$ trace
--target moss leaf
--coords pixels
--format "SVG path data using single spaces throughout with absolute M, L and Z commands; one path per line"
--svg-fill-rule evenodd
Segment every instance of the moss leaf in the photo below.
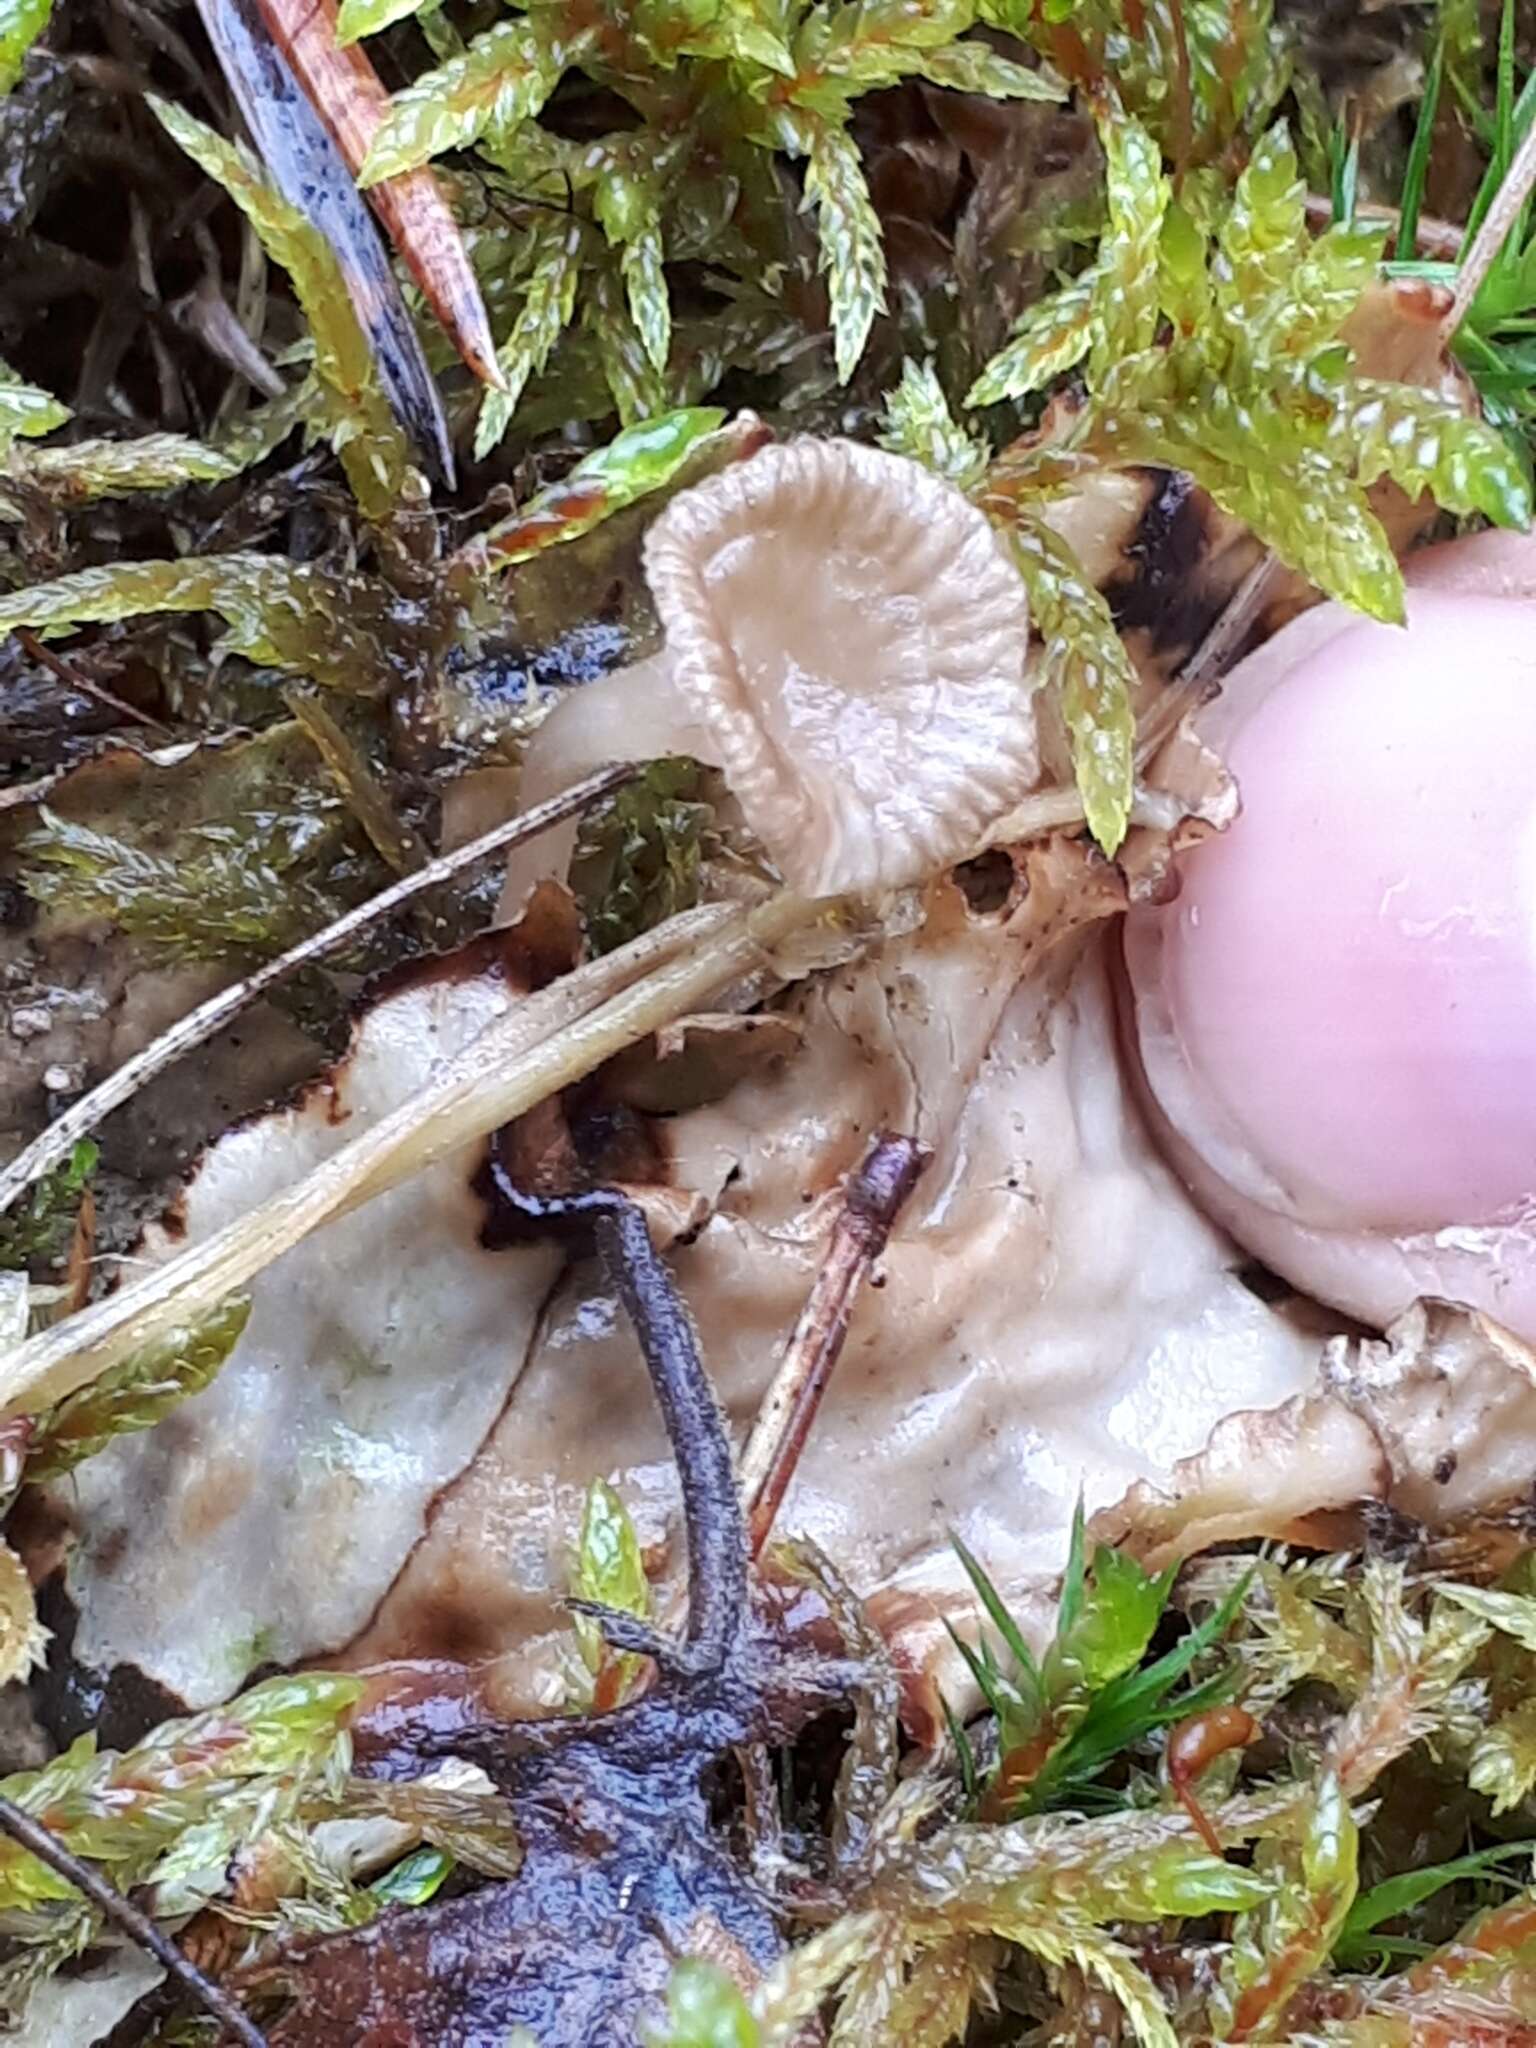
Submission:
M 576 1598 L 636 1617 L 648 1618 L 653 1603 L 638 1537 L 622 1499 L 605 1480 L 595 1479 L 588 1488 L 571 1574 L 570 1592 Z M 642 1661 L 631 1654 L 612 1655 L 606 1644 L 598 1621 L 578 1612 L 572 1618 L 583 1659 L 594 1681 L 612 1664 L 614 1681 L 605 1705 L 616 1704 L 630 1689 Z
M 1283 288 L 1264 307 L 1251 307 L 1233 340 L 1252 360 L 1269 362 L 1282 355 L 1299 355 L 1332 340 L 1378 275 L 1386 230 L 1368 223 L 1343 222 L 1333 225 L 1311 243 L 1290 272 Z
M 1256 1854 L 1258 1871 L 1275 1881 L 1272 1896 L 1254 1912 L 1240 1916 L 1233 1929 L 1231 1949 L 1224 1965 L 1216 2005 L 1224 2022 L 1217 2038 L 1234 2042 L 1267 2041 L 1282 2033 L 1287 2009 L 1299 1988 L 1327 1961 L 1354 1900 L 1358 1881 L 1358 1830 L 1337 1773 L 1324 1772 L 1295 1839 L 1265 1843 Z
M 1334 429 L 1353 449 L 1359 480 L 1366 485 L 1386 474 L 1412 496 L 1428 491 L 1443 509 L 1463 515 L 1479 513 L 1496 525 L 1523 530 L 1531 521 L 1530 484 L 1513 448 L 1503 435 L 1467 415 L 1450 399 L 1407 385 L 1365 378 L 1349 378 L 1335 398 Z
M 885 308 L 886 262 L 880 221 L 873 204 L 857 146 L 848 130 L 836 121 L 811 117 L 805 195 L 817 213 L 821 267 L 827 276 L 837 372 L 840 381 L 847 382 L 859 362 L 875 317 Z
M 896 1993 L 883 2020 L 885 2038 L 907 2044 L 907 2048 L 947 2048 L 947 2044 L 964 2038 L 973 2008 L 985 2009 L 993 2002 L 999 1947 L 994 1940 L 961 1932 L 935 1944 L 918 1955 L 905 1982 Z M 849 2036 L 848 2048 L 869 2034 L 865 2032 Z M 834 2036 L 834 2048 L 839 2048 L 840 2024 L 839 2036 Z
M 1401 622 L 1404 602 L 1402 578 L 1390 541 L 1370 508 L 1360 483 L 1307 442 L 1274 402 L 1248 401 L 1222 386 L 1212 386 L 1190 399 L 1178 418 L 1152 411 L 1110 418 L 1100 428 L 1121 461 L 1146 461 L 1189 472 L 1222 508 L 1243 521 L 1288 564 L 1310 578 L 1326 594 L 1384 622 Z
M 720 1967 L 691 1957 L 676 1964 L 668 1981 L 666 2022 L 646 2031 L 647 2048 L 760 2048 L 760 2031 L 738 1987 Z
M 583 459 L 563 480 L 538 493 L 510 519 L 487 534 L 484 544 L 493 568 L 511 566 L 589 531 L 611 515 L 670 484 L 726 422 L 722 408 L 680 408 L 622 430 L 609 444 Z
M 0 1218 L 0 1271 L 24 1271 L 34 1265 L 45 1269 L 59 1265 L 66 1256 L 74 1233 L 80 1206 L 98 1162 L 99 1148 L 91 1139 L 78 1140 L 68 1159 L 33 1184 Z
M 1154 1984 L 1123 1945 L 1090 1924 L 1042 1913 L 1009 1919 L 1000 1914 L 998 1931 L 1053 1968 L 1073 1963 L 1091 1981 L 1101 1985 L 1119 2002 L 1135 2042 L 1142 2048 L 1179 2048 L 1178 2038 Z
M 397 669 L 381 634 L 388 621 L 382 608 L 376 624 L 369 618 L 373 594 L 362 578 L 343 579 L 315 566 L 263 555 L 232 553 L 228 555 L 102 565 L 0 596 L 0 635 L 25 625 L 49 633 L 85 624 L 110 623 L 147 613 L 213 611 L 229 623 L 228 648 L 259 664 L 311 677 L 353 694 L 381 694 Z
M 1232 203 L 1217 233 L 1217 300 L 1237 322 L 1245 318 L 1257 300 L 1285 290 L 1307 245 L 1305 191 L 1286 124 L 1279 122 L 1262 137 L 1235 187 Z
M 546 36 L 532 23 L 522 18 L 502 21 L 474 39 L 464 51 L 420 77 L 393 98 L 374 136 L 358 178 L 364 187 L 417 168 L 447 150 L 466 147 L 492 128 L 506 133 L 539 111 L 560 80 L 574 49 Z
M 1151 348 L 1159 315 L 1158 254 L 1169 189 L 1157 146 L 1141 123 L 1117 114 L 1099 123 L 1106 162 L 1107 223 L 1094 273 L 1096 324 L 1094 351 L 1101 364 Z
M 133 492 L 175 489 L 190 483 L 222 481 L 237 473 L 239 465 L 226 454 L 189 437 L 171 433 L 149 433 L 133 439 L 79 441 L 70 445 L 30 451 L 25 465 L 28 477 L 64 503 L 79 504 Z M 0 389 L 0 410 L 6 393 Z
M 33 1669 L 44 1666 L 50 1633 L 38 1621 L 32 1584 L 20 1559 L 8 1543 L 0 1542 L 0 1686 L 25 1679 Z
M 26 54 L 47 27 L 52 13 L 53 0 L 0 0 L 0 94 L 8 93 L 20 78 Z
M 503 439 L 530 376 L 544 368 L 575 307 L 584 236 L 580 221 L 555 213 L 542 219 L 535 231 L 534 261 L 515 322 L 497 357 L 506 389 L 486 391 L 477 423 L 474 444 L 475 459 L 482 459 Z
M 607 953 L 697 901 L 705 837 L 713 821 L 713 808 L 698 799 L 701 777 L 697 764 L 683 759 L 655 761 L 584 821 L 571 876 L 583 909 L 590 945 L 597 954 Z
M 1089 825 L 1100 847 L 1112 857 L 1122 843 L 1128 823 L 1134 783 L 1135 722 L 1132 707 L 1134 673 L 1105 598 L 1093 587 L 1070 549 L 1042 520 L 1018 516 L 1010 504 L 998 522 L 1027 586 L 1034 627 L 1045 643 L 1045 669 L 1050 687 L 1057 692 L 1071 741 L 1074 770 Z
M 671 342 L 671 310 L 663 263 L 663 249 L 660 225 L 656 220 L 626 243 L 620 260 L 631 314 L 652 363 L 660 371 L 666 368 Z
M 45 435 L 65 423 L 71 416 L 69 410 L 41 388 L 26 383 L 4 363 L 0 361 L 0 456 L 13 437 L 35 437 Z
M 46 812 L 19 845 L 19 871 L 31 896 L 68 921 L 88 923 L 103 917 L 172 960 L 228 960 L 240 965 L 277 953 L 333 920 L 344 906 L 309 869 L 305 856 L 315 849 L 317 819 L 298 813 L 259 813 L 232 826 L 210 825 L 178 835 L 173 853 L 159 852 L 87 823 Z
M 1502 1814 L 1524 1802 L 1536 1787 L 1536 1698 L 1527 1698 L 1500 1716 L 1476 1737 L 1467 1771 L 1469 1786 L 1489 1799 L 1495 1816 Z
M 880 444 L 892 452 L 909 456 L 966 491 L 978 484 L 985 472 L 990 454 L 985 444 L 956 423 L 932 364 L 905 360 L 899 384 L 887 395 L 884 416 L 879 435 Z
M 920 52 L 911 64 L 912 71 L 932 84 L 967 93 L 982 94 L 997 100 L 1030 100 L 1055 103 L 1065 99 L 1065 88 L 1054 78 L 1011 61 L 987 43 L 965 39 Z
M 1095 297 L 1097 274 L 1089 273 L 1035 303 L 1025 315 L 1007 344 L 987 363 L 967 394 L 966 404 L 975 407 L 1021 398 L 1045 386 L 1088 354 L 1098 324 Z
M 288 272 L 313 336 L 324 426 L 341 459 L 359 506 L 368 518 L 384 519 L 400 500 L 409 468 L 409 450 L 381 386 L 372 347 L 360 324 L 334 251 L 322 235 L 266 181 L 250 152 L 229 141 L 179 107 L 151 96 L 149 102 L 165 130 L 205 173 L 224 188 L 245 215 L 270 258 Z
M 43 1821 L 76 1855 L 103 1866 L 123 1889 L 145 1879 L 184 1834 L 217 1811 L 226 1818 L 225 1840 L 256 1835 L 346 1759 L 344 1719 L 363 1691 L 361 1681 L 343 1674 L 313 1673 L 274 1678 L 201 1715 L 164 1722 L 129 1752 L 97 1752 L 93 1735 L 85 1735 L 40 1771 L 18 1773 L 0 1781 L 0 1793 Z M 9 1839 L 0 1844 L 0 1910 L 25 1911 L 47 1901 L 73 1898 L 73 1889 Z
M 439 4 L 441 0 L 341 0 L 336 23 L 336 42 L 343 47 L 365 37 L 379 33 L 398 22 Z
M 115 1437 L 151 1428 L 180 1403 L 208 1387 L 232 1352 L 249 1319 L 250 1297 L 236 1294 L 194 1327 L 175 1329 L 39 1417 L 24 1476 L 31 1481 L 42 1482 L 58 1478 L 92 1456 Z
M 634 323 L 621 271 L 611 259 L 588 269 L 578 299 L 582 338 L 591 340 L 609 398 L 625 428 L 649 421 L 667 409 L 668 397 L 664 381 Z M 712 376 L 700 380 L 701 390 L 716 380 Z M 603 409 L 600 400 L 588 417 Z M 567 356 L 574 353 L 568 342 Z

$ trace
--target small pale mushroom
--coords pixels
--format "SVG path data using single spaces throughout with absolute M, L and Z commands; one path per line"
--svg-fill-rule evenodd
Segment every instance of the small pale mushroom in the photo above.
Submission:
M 804 895 L 867 894 L 910 885 L 973 852 L 988 825 L 1034 786 L 1038 772 L 1035 716 L 1026 675 L 1028 612 L 1023 584 L 982 513 L 951 486 L 910 460 L 846 441 L 802 439 L 772 446 L 677 497 L 648 531 L 644 566 L 666 635 L 660 653 L 570 692 L 539 727 L 525 760 L 520 803 L 536 804 L 604 761 L 686 755 L 720 768 L 745 819 L 789 884 Z M 571 841 L 550 834 L 510 860 L 501 915 L 514 917 L 534 882 L 568 861 Z
M 1243 808 L 1234 826 L 1188 853 L 1176 902 L 1131 913 L 1125 935 L 1135 1057 L 1161 1147 L 1204 1207 L 1247 1248 L 1303 1291 L 1372 1323 L 1386 1324 L 1420 1294 L 1450 1297 L 1496 1316 L 1528 1340 L 1536 1336 L 1536 759 L 1536 540 L 1490 533 L 1430 550 L 1409 562 L 1407 630 L 1365 622 L 1333 605 L 1303 615 L 1240 665 L 1198 727 L 1237 777 Z

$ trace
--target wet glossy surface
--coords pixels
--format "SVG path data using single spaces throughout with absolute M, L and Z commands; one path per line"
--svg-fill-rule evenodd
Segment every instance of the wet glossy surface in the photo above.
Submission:
M 1316 1300 L 1383 1327 L 1423 1296 L 1466 1303 L 1528 1338 L 1536 1331 L 1536 913 L 1536 814 L 1530 770 L 1536 733 L 1536 540 L 1492 532 L 1430 549 L 1407 563 L 1409 630 L 1368 627 L 1333 604 L 1306 613 L 1242 662 L 1198 720 L 1201 736 L 1235 766 L 1245 809 L 1224 840 L 1193 852 L 1176 905 L 1135 912 L 1126 922 L 1128 1068 L 1160 1148 L 1200 1203 L 1252 1254 Z
M 1189 855 L 1181 897 L 1169 911 L 1143 914 L 1160 925 L 1165 993 L 1185 1055 L 1289 1205 L 1310 1221 L 1409 1231 L 1481 1222 L 1525 1198 L 1536 1184 L 1536 703 L 1536 636 L 1527 612 L 1504 601 L 1424 592 L 1413 599 L 1411 648 L 1401 630 L 1361 623 L 1342 633 L 1253 710 L 1227 750 L 1245 799 L 1238 824 Z

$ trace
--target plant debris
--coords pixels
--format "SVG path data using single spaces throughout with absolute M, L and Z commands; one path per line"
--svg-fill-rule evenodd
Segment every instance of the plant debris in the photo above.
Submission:
M 458 2043 L 464 2048 L 926 2048 L 1507 2047 L 1536 2038 L 1536 1580 L 1529 1489 L 1536 1397 L 1515 1226 L 1446 1231 L 1364 1295 L 1214 1226 L 1137 1091 L 1126 931 L 1192 912 L 1201 840 L 1251 827 L 1263 788 L 1201 698 L 1346 613 L 1393 622 L 1446 567 L 1529 604 L 1510 536 L 1532 513 L 1534 48 L 1515 0 L 1344 8 L 1315 0 L 325 0 L 0 1 L 0 1504 L 0 2001 L 25 2048 Z M 706 742 L 672 671 L 705 659 L 727 687 Z M 1363 808 L 1369 766 L 1338 748 L 1340 803 Z M 1406 740 L 1395 700 L 1352 744 Z
M 523 2026 L 549 2047 L 632 2039 L 630 2010 L 660 1988 L 675 1956 L 697 1949 L 730 1954 L 752 1976 L 767 1968 L 782 1946 L 765 1900 L 709 1833 L 700 1778 L 727 1746 L 789 1729 L 825 1700 L 831 1673 L 775 1671 L 748 1598 L 746 1531 L 727 1440 L 686 1312 L 652 1247 L 642 1210 L 618 1192 L 532 1197 L 495 1168 L 497 1193 L 515 1242 L 530 1227 L 590 1231 L 635 1328 L 679 1464 L 688 1555 L 688 1608 L 678 1641 L 617 1609 L 585 1605 L 611 1646 L 651 1657 L 658 1677 L 644 1695 L 598 1718 L 436 1729 L 425 1702 L 419 1732 L 397 1723 L 383 1752 L 363 1755 L 364 1768 L 392 1777 L 417 1775 L 445 1753 L 474 1760 L 489 1774 L 514 1814 L 525 1857 L 517 1878 L 453 1901 L 386 1915 L 363 1933 L 295 1945 L 245 1980 L 255 1988 L 280 1982 L 294 2002 L 269 2030 L 271 2042 L 359 2043 L 388 2034 L 400 2043 L 455 2041 L 486 2048 Z M 581 1951 L 586 1959 L 574 1974 L 564 1959 Z

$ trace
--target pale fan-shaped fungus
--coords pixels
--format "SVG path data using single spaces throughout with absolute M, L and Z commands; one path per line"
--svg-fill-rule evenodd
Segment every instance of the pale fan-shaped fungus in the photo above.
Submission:
M 1388 1322 L 1420 1294 L 1442 1295 L 1490 1312 L 1528 1338 L 1536 1334 L 1536 740 L 1536 540 L 1490 534 L 1428 551 L 1410 564 L 1407 632 L 1362 621 L 1332 605 L 1303 616 L 1238 667 L 1199 727 L 1237 776 L 1244 810 L 1233 828 L 1189 853 L 1177 902 L 1132 913 L 1125 934 L 1136 1051 L 1162 1145 L 1202 1204 L 1248 1248 L 1301 1289 L 1376 1324 Z
M 572 691 L 541 725 L 526 756 L 521 797 L 525 809 L 606 760 L 684 754 L 721 768 L 746 821 L 790 884 L 806 896 L 874 892 L 912 884 L 972 851 L 988 825 L 1033 787 L 1038 771 L 1035 719 L 1025 672 L 1029 617 L 1023 585 L 983 515 L 956 490 L 907 459 L 845 441 L 804 439 L 773 446 L 677 497 L 648 531 L 644 566 L 666 635 L 661 653 Z M 571 834 L 513 854 L 501 908 L 508 918 L 571 842 Z

